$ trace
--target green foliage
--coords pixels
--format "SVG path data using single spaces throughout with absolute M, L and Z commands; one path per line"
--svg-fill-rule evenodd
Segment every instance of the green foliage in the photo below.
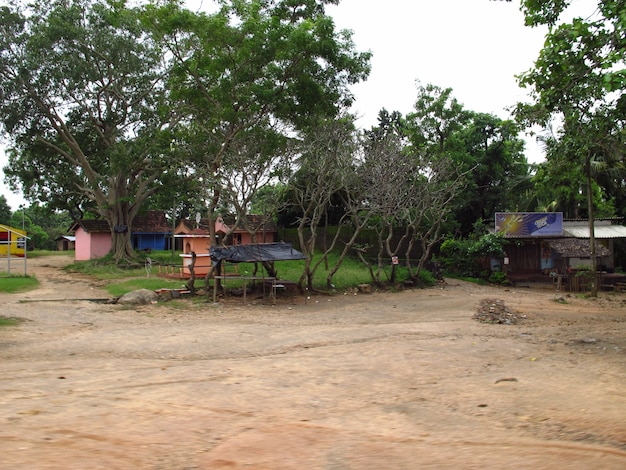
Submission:
M 444 272 L 454 274 L 458 276 L 476 276 L 480 269 L 480 266 L 474 258 L 469 255 L 471 247 L 471 242 L 466 239 L 460 239 L 447 237 L 440 246 L 439 253 L 436 258 L 438 262 L 442 265 Z
M 112 225 L 131 225 L 132 218 L 147 197 L 159 188 L 154 181 L 169 169 L 172 161 L 165 157 L 170 142 L 163 127 L 170 122 L 170 115 L 162 110 L 165 100 L 163 61 L 160 48 L 148 35 L 139 21 L 140 9 L 128 7 L 126 3 L 105 1 L 49 2 L 38 0 L 31 4 L 10 5 L 0 9 L 0 50 L 3 59 L 0 65 L 0 122 L 5 133 L 10 139 L 9 164 L 4 171 L 10 181 L 27 189 L 26 198 L 47 202 L 50 208 L 68 209 L 78 215 L 95 204 L 98 213 Z M 112 240 L 117 260 L 131 252 L 128 233 L 116 232 Z
M 30 276 L 19 276 L 13 275 L 9 276 L 5 273 L 0 273 L 0 292 L 5 293 L 15 293 L 35 289 L 39 284 L 38 280 L 34 277 Z
M 504 256 L 504 246 L 506 242 L 505 238 L 501 235 L 496 233 L 488 233 L 483 235 L 471 244 L 469 252 L 470 255 L 480 258 L 485 258 L 489 257 L 500 258 Z
M 500 271 L 491 272 L 489 276 L 489 282 L 494 283 L 492 284 L 506 285 L 510 285 L 510 282 L 505 272 Z
M 613 208 L 622 216 L 626 210 L 626 200 L 624 196 L 624 158 L 626 143 L 624 131 L 626 122 L 625 104 L 626 74 L 626 25 L 623 1 L 597 0 L 597 10 L 591 8 L 586 17 L 563 21 L 561 15 L 571 1 L 561 0 L 542 1 L 525 0 L 522 4 L 527 23 L 532 26 L 543 24 L 551 26 L 534 68 L 519 77 L 520 86 L 530 88 L 533 104 L 517 104 L 516 117 L 525 126 L 538 125 L 548 129 L 544 137 L 547 153 L 547 161 L 537 182 L 543 204 L 548 205 L 572 218 L 614 215 Z
M 488 278 L 492 275 L 486 267 L 490 258 L 502 258 L 504 255 L 504 248 L 505 240 L 501 235 L 494 233 L 490 233 L 477 237 L 471 237 L 464 239 L 458 239 L 450 237 L 444 240 L 441 246 L 437 259 L 443 266 L 445 271 L 458 276 L 471 277 Z
M 72 223 L 72 219 L 66 211 L 62 212 L 53 210 L 46 206 L 42 206 L 38 204 L 33 204 L 24 209 L 26 222 L 26 228 L 28 235 L 32 240 L 31 245 L 37 250 L 56 250 L 57 244 L 56 239 L 67 234 Z M 18 212 L 15 213 L 20 216 Z
M 17 228 L 24 228 L 29 238 L 28 245 L 28 250 L 43 249 L 50 249 L 54 248 L 54 241 L 50 242 L 50 235 L 41 226 L 34 223 L 29 214 L 27 209 L 21 209 L 18 211 L 14 212 L 10 220 L 10 225 Z
M 418 275 L 418 286 L 421 287 L 430 287 L 434 286 L 436 282 L 435 278 L 431 272 L 425 269 L 421 269 Z
M 0 195 L 0 224 L 9 225 L 10 220 L 12 213 L 11 209 L 4 195 Z

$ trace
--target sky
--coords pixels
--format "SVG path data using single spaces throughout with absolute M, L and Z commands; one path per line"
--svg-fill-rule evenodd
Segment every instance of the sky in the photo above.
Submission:
M 526 97 L 526 92 L 518 87 L 515 76 L 531 68 L 543 43 L 545 29 L 526 28 L 518 2 L 505 2 L 485 0 L 386 0 L 382 9 L 378 0 L 343 0 L 340 5 L 329 9 L 338 27 L 354 30 L 353 38 L 358 49 L 373 51 L 372 71 L 367 82 L 355 86 L 353 90 L 357 97 L 355 111 L 362 116 L 362 128 L 376 124 L 377 112 L 384 107 L 389 111 L 411 112 L 416 96 L 416 79 L 424 85 L 431 83 L 442 88 L 452 87 L 454 97 L 468 109 L 508 117 L 505 108 Z
M 519 101 L 527 100 L 527 92 L 517 86 L 516 76 L 531 68 L 542 46 L 546 29 L 525 27 L 518 1 L 509 2 L 484 0 L 356 0 L 341 0 L 340 5 L 327 7 L 327 13 L 334 17 L 337 29 L 351 29 L 357 51 L 372 51 L 372 70 L 367 81 L 351 88 L 357 99 L 352 111 L 359 117 L 358 125 L 366 129 L 376 124 L 378 112 L 383 108 L 405 114 L 411 111 L 417 96 L 416 82 L 452 88 L 454 97 L 469 110 L 488 113 L 504 118 L 511 116 L 506 109 Z M 586 17 L 593 13 L 596 4 L 595 0 L 573 0 L 570 15 Z M 20 195 L 12 193 L 1 180 L 0 189 L 14 211 L 23 203 L 28 205 Z M 544 159 L 540 149 L 532 137 L 527 137 L 527 158 L 531 163 Z M 189 0 L 191 5 L 208 6 L 212 1 Z M 0 151 L 0 168 L 6 165 L 5 155 Z M 0 172 L 0 180 L 4 179 L 4 174 Z

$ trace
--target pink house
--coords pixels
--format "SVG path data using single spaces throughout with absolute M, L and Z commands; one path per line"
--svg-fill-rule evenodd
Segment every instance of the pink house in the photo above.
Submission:
M 275 242 L 278 229 L 274 222 L 270 219 L 261 215 L 248 215 L 246 221 L 250 229 L 256 233 L 256 238 L 255 243 L 271 243 Z M 230 235 L 231 239 L 226 241 L 226 245 L 248 245 L 253 243 L 251 234 L 246 230 L 240 227 L 239 227 Z M 226 219 L 226 226 L 235 224 L 235 219 L 232 217 Z
M 112 245 L 111 231 L 106 221 L 100 220 L 79 220 L 72 226 L 71 230 L 75 232 L 75 261 L 88 260 L 103 257 L 111 251 Z
M 227 240 L 224 240 L 225 235 L 231 230 L 222 217 L 218 217 L 215 222 L 215 231 L 217 240 L 212 244 L 210 238 L 207 219 L 201 219 L 197 224 L 187 219 L 181 221 L 174 231 L 174 238 L 180 240 L 182 252 L 183 266 L 181 272 L 181 277 L 190 277 L 189 266 L 192 260 L 192 252 L 196 253 L 196 262 L 194 266 L 194 271 L 197 276 L 204 276 L 209 272 L 211 265 L 209 250 L 212 245 L 218 245 L 223 243 L 235 245 L 252 244 L 251 235 L 245 230 L 239 228 L 232 233 Z M 247 220 L 250 227 L 257 230 L 257 243 L 274 242 L 277 229 L 273 222 L 262 224 L 262 216 L 250 215 Z M 234 218 L 231 223 L 234 224 Z
M 176 228 L 174 232 L 174 238 L 180 240 L 182 252 L 183 266 L 181 269 L 181 277 L 189 277 L 191 273 L 189 267 L 192 261 L 192 252 L 196 254 L 196 261 L 194 267 L 194 272 L 196 276 L 204 276 L 209 272 L 211 265 L 211 261 L 209 253 L 211 245 L 210 235 L 208 229 L 207 221 L 203 219 L 196 224 L 188 220 L 182 220 Z M 228 227 L 224 224 L 223 220 L 220 216 L 215 223 L 215 230 L 217 237 L 222 236 L 228 231 Z

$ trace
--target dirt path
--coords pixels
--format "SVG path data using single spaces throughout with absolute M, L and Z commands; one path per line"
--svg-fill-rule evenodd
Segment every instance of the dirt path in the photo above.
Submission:
M 477 468 L 626 469 L 626 294 L 605 294 L 598 300 L 571 297 L 546 289 L 498 289 L 451 281 L 437 288 L 391 294 L 343 295 L 306 302 L 284 301 L 275 306 L 233 300 L 218 306 L 190 301 L 132 309 L 82 300 L 108 297 L 89 279 L 70 276 L 57 268 L 69 260 L 56 257 L 29 261 L 29 270 L 42 281 L 41 288 L 25 294 L 1 295 L 2 315 L 28 319 L 19 326 L 0 329 L 0 467 L 15 469 L 358 469 Z M 499 298 L 522 319 L 514 325 L 483 324 L 471 318 L 484 298 Z

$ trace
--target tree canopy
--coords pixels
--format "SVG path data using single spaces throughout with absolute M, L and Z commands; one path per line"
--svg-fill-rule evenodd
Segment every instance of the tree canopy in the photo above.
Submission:
M 617 193 L 623 201 L 624 178 L 597 179 L 600 173 L 613 172 L 613 176 L 623 169 L 626 138 L 624 127 L 626 120 L 626 30 L 625 4 L 623 0 L 598 0 L 596 10 L 585 18 L 576 17 L 569 21 L 562 21 L 563 14 L 572 1 L 554 0 L 547 1 L 523 0 L 522 6 L 528 26 L 547 25 L 549 29 L 545 43 L 533 68 L 520 77 L 520 85 L 530 88 L 533 102 L 529 104 L 522 103 L 517 106 L 517 118 L 527 125 L 537 124 L 551 130 L 545 140 L 547 148 L 547 171 L 541 176 L 555 179 L 551 182 L 563 184 L 561 193 L 582 190 L 586 196 L 586 208 L 572 207 L 576 213 L 587 217 L 590 222 L 590 240 L 592 263 L 596 261 L 593 228 L 595 209 L 599 202 L 609 202 Z M 575 202 L 570 195 L 568 203 Z M 606 186 L 598 186 L 602 181 Z
M 132 7 L 122 1 L 84 0 L 69 3 L 36 1 L 33 5 L 13 4 L 0 8 L 0 86 L 1 90 L 0 124 L 13 143 L 6 173 L 14 184 L 21 182 L 29 199 L 55 202 L 59 208 L 90 205 L 110 223 L 116 259 L 132 256 L 128 227 L 146 200 L 161 188 L 168 174 L 175 179 L 191 174 L 205 185 L 216 207 L 222 194 L 219 172 L 252 138 L 265 144 L 256 148 L 254 158 L 271 158 L 281 151 L 286 128 L 298 129 L 321 117 L 333 116 L 353 100 L 348 86 L 365 78 L 369 71 L 369 53 L 357 53 L 348 33 L 335 31 L 333 20 L 324 14 L 324 6 L 337 1 L 291 0 L 268 2 L 240 0 L 220 1 L 221 9 L 214 14 L 194 13 L 173 2 Z
M 0 10 L 1 39 L 0 86 L 3 92 L 0 108 L 0 123 L 14 144 L 9 153 L 10 164 L 4 171 L 14 181 L 21 181 L 31 199 L 46 201 L 54 197 L 61 207 L 63 198 L 72 205 L 88 201 L 109 224 L 113 235 L 114 253 L 118 259 L 133 255 L 128 229 L 144 201 L 158 189 L 158 177 L 166 170 L 168 163 L 162 152 L 161 134 L 168 121 L 167 113 L 163 113 L 165 72 L 160 48 L 146 32 L 140 21 L 140 10 L 128 7 L 122 2 L 103 2 L 83 0 L 69 3 L 61 1 L 38 1 L 31 5 L 4 6 Z

